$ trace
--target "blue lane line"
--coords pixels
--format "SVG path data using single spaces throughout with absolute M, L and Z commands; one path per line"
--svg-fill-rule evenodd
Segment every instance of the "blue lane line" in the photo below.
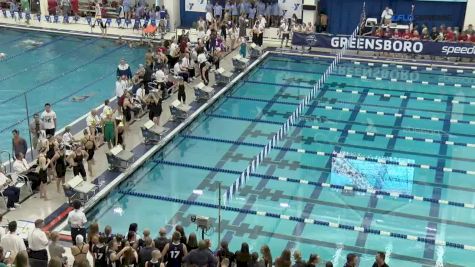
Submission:
M 4 77 L 0 78 L 0 82 L 2 82 L 9 79 L 14 77 L 22 73 L 26 72 L 32 68 L 43 64 L 48 63 L 68 54 L 74 53 L 77 52 L 77 49 L 83 48 L 96 42 L 99 39 L 91 39 L 90 41 L 86 42 L 82 45 L 75 47 L 73 51 L 69 51 L 58 55 L 52 58 L 45 61 L 39 61 L 30 65 L 28 65 L 28 67 L 14 73 L 8 75 Z
M 266 120 L 260 120 L 235 116 L 224 115 L 214 114 L 206 114 L 206 116 L 216 118 L 228 119 L 233 120 L 253 122 L 256 122 L 268 124 L 281 125 L 281 122 Z M 419 155 L 425 157 L 432 157 L 439 158 L 439 154 L 428 154 L 420 152 L 415 152 L 398 150 L 398 153 L 410 154 L 414 154 Z M 458 157 L 451 157 L 450 159 L 454 160 L 470 162 L 475 162 L 475 159 L 466 158 Z M 314 126 L 310 126 L 300 123 L 292 125 L 294 127 L 306 128 L 311 129 L 315 129 Z M 346 146 L 358 147 L 363 149 L 367 149 L 370 147 L 348 144 L 342 144 Z M 376 147 L 372 147 L 369 149 L 376 150 L 381 150 L 385 151 L 385 149 L 381 149 Z M 317 142 L 323 143 L 326 141 L 318 141 Z M 325 143 L 329 144 L 332 142 L 327 142 Z M 472 175 L 474 174 L 470 171 L 469 171 Z
M 342 82 L 343 83 L 333 82 L 328 82 L 324 84 L 324 88 L 327 86 L 340 89 L 336 87 L 344 88 L 349 87 L 353 88 L 366 89 L 371 89 L 383 91 L 391 91 L 403 93 L 403 94 L 407 92 L 406 90 L 392 89 L 383 88 L 367 86 L 353 85 Z M 438 93 L 428 92 L 412 91 L 412 93 L 431 95 L 437 96 L 456 97 L 462 97 L 459 95 L 450 94 L 444 93 Z M 283 86 L 285 84 L 277 83 L 272 83 L 256 81 L 248 80 L 243 80 L 242 83 L 262 84 L 267 85 L 279 86 Z M 313 86 L 293 85 L 289 85 L 290 88 L 313 89 Z M 295 78 L 295 82 L 302 83 L 310 83 L 312 80 L 296 79 Z M 475 99 L 475 96 L 468 96 L 464 95 L 463 98 L 468 99 Z M 331 78 L 331 76 L 328 77 Z
M 339 65 L 343 64 L 342 68 L 351 67 L 361 66 L 364 68 L 371 68 L 378 67 L 384 70 L 393 67 L 390 71 L 395 70 L 407 70 L 414 73 L 421 73 L 429 75 L 445 76 L 448 74 L 457 74 L 455 75 L 449 75 L 453 77 L 470 78 L 475 78 L 475 76 L 471 75 L 460 75 L 463 73 L 473 73 L 467 69 L 462 72 L 457 72 L 457 69 L 447 68 L 447 72 L 442 72 L 441 70 L 437 70 L 437 68 L 432 68 L 432 71 L 426 69 L 426 67 L 418 66 L 411 66 L 393 63 L 381 63 L 368 62 L 365 64 L 354 64 L 360 61 L 347 61 L 349 60 L 341 60 L 347 62 L 340 62 Z M 311 65 L 324 65 L 328 66 L 329 61 L 326 63 L 320 63 L 322 62 L 321 58 L 320 58 L 314 62 L 305 62 L 305 60 L 300 61 L 296 61 L 290 62 L 286 60 L 279 60 L 271 57 L 268 61 L 293 63 Z M 383 64 L 387 64 L 387 67 L 382 67 Z M 417 69 L 412 69 L 415 67 Z M 396 67 L 399 65 L 400 67 Z
M 124 47 L 126 45 L 122 45 L 109 51 L 97 57 L 70 70 L 62 73 L 59 75 L 47 80 L 42 82 L 34 87 L 22 92 L 22 93 L 11 97 L 7 99 L 0 102 L 0 104 L 4 104 L 11 101 L 16 98 L 23 96 L 24 93 L 28 93 L 41 87 L 45 85 L 61 78 L 66 75 L 76 71 L 81 68 L 94 62 L 118 50 Z
M 366 110 L 360 109 L 359 112 L 362 113 L 372 114 L 380 116 L 400 117 L 413 119 L 420 120 L 437 121 L 441 121 L 445 122 L 445 118 L 434 117 L 414 115 L 410 115 L 398 113 L 383 112 L 379 111 Z M 316 105 L 318 104 L 314 102 L 309 106 L 313 106 L 318 109 L 333 110 L 348 112 L 352 112 L 356 109 L 348 108 L 331 106 L 327 105 L 323 106 Z M 247 100 L 251 101 L 262 102 L 269 102 L 269 100 L 247 97 L 226 96 L 226 98 L 233 99 Z M 451 123 L 468 124 L 472 125 L 475 124 L 475 121 L 461 120 L 456 120 L 452 119 L 447 122 Z M 281 101 L 270 101 L 273 103 L 288 105 L 298 105 L 298 103 Z
M 322 226 L 357 232 L 362 232 L 382 236 L 386 236 L 399 239 L 411 240 L 424 243 L 435 244 L 437 243 L 449 247 L 465 250 L 475 250 L 474 247 L 458 243 L 426 238 L 424 237 L 419 237 L 406 234 L 393 232 L 389 232 L 367 227 L 361 227 L 350 225 L 334 223 L 326 221 L 312 219 L 267 212 L 248 209 L 237 208 L 228 206 L 221 206 L 222 210 L 273 218 L 278 219 L 293 221 L 297 222 Z M 185 205 L 199 206 L 214 209 L 219 209 L 220 205 L 197 201 L 188 200 L 165 196 L 129 191 L 118 190 L 120 194 L 143 198 L 179 203 Z
M 42 44 L 38 46 L 32 47 L 34 48 L 27 49 L 23 51 L 18 53 L 11 56 L 8 56 L 0 62 L 4 63 L 13 59 L 17 57 L 32 51 L 37 49 L 42 48 L 46 46 L 55 43 L 67 37 L 65 36 L 60 36 L 48 42 Z
M 93 85 L 98 82 L 99 82 L 112 75 L 117 72 L 115 71 L 111 71 L 111 72 L 97 78 L 89 82 L 83 86 L 74 91 L 67 95 L 53 102 L 51 102 L 52 106 L 60 102 L 69 98 Z M 0 133 L 2 133 L 26 121 L 26 118 L 23 118 L 15 123 L 4 128 L 0 130 Z M 137 58 L 130 63 L 134 63 L 140 60 L 141 60 L 141 58 Z M 38 113 L 41 111 L 37 111 Z
M 430 74 L 433 74 L 431 71 L 437 70 L 442 72 L 442 69 L 447 69 L 447 73 L 460 73 L 456 71 L 460 70 L 453 67 L 454 66 L 444 68 L 442 67 L 436 67 L 416 66 L 412 64 L 415 62 L 404 62 L 407 64 L 400 64 L 392 62 L 387 61 L 381 62 L 370 62 L 364 59 L 359 60 L 361 61 L 356 60 L 341 58 L 340 65 L 344 61 L 349 63 L 353 63 L 353 65 L 361 65 L 361 62 L 365 62 L 368 66 L 372 67 L 378 65 L 381 67 L 398 67 L 395 69 L 400 69 L 419 70 L 426 71 Z M 298 56 L 294 55 L 286 54 L 279 54 L 280 57 L 293 58 L 294 63 L 312 64 L 316 64 L 311 62 L 303 62 L 305 61 L 313 60 L 308 58 L 303 59 Z M 327 62 L 327 64 L 331 63 L 332 59 L 326 58 L 321 57 L 317 55 L 317 56 L 313 57 L 315 62 L 322 61 Z M 463 73 L 474 73 L 467 69 L 463 69 Z M 268 60 L 274 61 L 275 57 Z M 472 77 L 470 76 L 462 76 L 465 77 Z M 459 66 L 462 67 L 468 67 L 466 66 Z M 415 67 L 417 69 L 412 69 Z
M 440 158 L 437 162 L 438 169 L 435 174 L 435 183 L 444 183 L 444 173 L 440 170 L 445 168 L 446 164 L 446 160 L 444 158 Z M 433 245 L 426 244 L 424 252 L 424 257 L 428 258 L 429 257 L 433 258 L 435 253 L 435 249 Z M 427 231 L 426 237 L 434 237 L 437 235 L 430 229 L 438 229 L 436 222 L 428 222 Z M 440 207 L 437 205 L 431 205 L 429 212 L 429 216 L 439 218 L 440 214 Z M 446 112 L 447 110 L 446 120 L 450 121 L 451 117 L 451 112 L 453 108 L 452 102 L 448 101 L 446 104 Z M 438 153 L 441 155 L 447 155 L 448 150 L 448 146 L 444 142 L 440 144 Z M 432 198 L 440 198 L 442 193 L 440 187 L 433 187 Z M 443 131 L 450 131 L 451 123 L 443 123 Z M 449 138 L 445 136 L 441 139 L 446 140 Z
M 255 173 L 251 173 L 251 176 L 266 180 L 270 180 L 300 184 L 304 184 L 315 186 L 321 188 L 330 188 L 340 190 L 344 190 L 364 193 L 379 196 L 393 197 L 403 199 L 414 200 L 431 203 L 461 207 L 471 209 L 475 208 L 474 204 L 433 198 L 406 194 L 394 193 L 387 191 L 372 189 L 361 188 L 350 186 L 344 186 L 336 184 L 332 184 L 328 183 L 311 181 L 303 179 L 299 179 L 286 177 L 280 177 L 273 175 Z M 191 164 L 162 160 L 153 160 L 154 163 L 165 165 L 202 170 L 211 172 L 231 174 L 234 175 L 240 175 L 241 172 L 234 170 L 221 168 L 209 167 L 195 164 Z
M 286 69 L 270 67 L 260 67 L 261 70 L 269 70 L 285 72 L 302 73 L 310 74 L 314 75 L 318 75 L 318 73 L 311 71 L 298 70 Z M 449 86 L 451 87 L 456 85 L 454 84 L 445 84 L 441 85 L 437 82 L 428 81 L 418 82 L 413 81 L 410 83 L 418 84 L 422 83 L 427 85 L 445 86 Z M 333 76 L 349 78 L 360 78 L 363 76 L 354 75 L 348 76 L 343 74 L 333 73 L 329 76 Z M 388 78 L 384 78 L 378 77 L 379 81 L 401 82 L 407 83 L 406 80 L 393 80 Z M 460 83 L 459 87 L 464 88 L 471 88 L 472 85 L 464 84 Z M 374 80 L 377 78 L 372 78 L 368 77 L 365 79 L 370 80 Z

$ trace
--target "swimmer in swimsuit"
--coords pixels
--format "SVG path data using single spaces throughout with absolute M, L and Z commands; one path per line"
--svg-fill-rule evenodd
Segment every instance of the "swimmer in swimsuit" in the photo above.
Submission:
M 72 97 L 71 101 L 74 102 L 82 102 L 89 98 L 93 96 L 94 95 L 85 95 L 83 96 L 76 96 Z
M 5 53 L 0 53 L 0 60 L 1 60 L 5 59 L 6 55 Z

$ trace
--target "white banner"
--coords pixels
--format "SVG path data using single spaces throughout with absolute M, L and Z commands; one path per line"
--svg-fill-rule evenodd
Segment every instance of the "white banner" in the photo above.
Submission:
M 287 18 L 291 18 L 294 13 L 300 20 L 302 17 L 302 13 L 303 9 L 302 8 L 303 4 L 303 0 L 278 0 L 279 6 L 283 15 L 283 17 Z
M 206 12 L 206 8 L 207 2 L 206 0 L 185 0 L 185 11 L 190 12 Z M 171 1 L 175 1 L 177 0 L 173 0 Z

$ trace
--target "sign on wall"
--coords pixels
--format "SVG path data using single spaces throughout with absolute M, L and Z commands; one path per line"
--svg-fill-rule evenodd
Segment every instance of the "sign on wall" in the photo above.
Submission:
M 422 54 L 446 57 L 460 57 L 475 58 L 475 45 L 472 43 L 457 43 L 445 42 L 419 41 L 392 39 L 386 39 L 367 37 L 357 37 L 348 44 L 348 49 L 366 51 L 373 51 L 397 53 Z M 317 47 L 337 49 L 341 49 L 349 40 L 349 36 L 318 34 L 311 34 L 297 33 L 293 33 L 292 44 L 297 45 Z
M 207 0 L 185 0 L 185 11 L 190 12 L 206 12 L 206 10 Z
M 283 15 L 283 17 L 288 18 L 290 18 L 295 14 L 299 20 L 302 18 L 302 11 L 303 11 L 302 7 L 303 5 L 302 0 L 278 0 L 279 6 Z

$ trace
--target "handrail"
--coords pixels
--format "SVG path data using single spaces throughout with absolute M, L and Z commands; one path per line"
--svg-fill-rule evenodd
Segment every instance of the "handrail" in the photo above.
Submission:
M 0 159 L 3 154 L 7 154 L 8 155 L 8 159 L 7 159 L 9 166 L 9 171 L 11 174 L 12 170 L 12 160 L 11 153 L 8 151 L 4 150 L 0 150 Z M 0 168 L 7 168 L 5 167 L 4 167 L 3 162 L 2 163 L 0 167 Z M 6 169 L 5 170 L 6 172 Z

